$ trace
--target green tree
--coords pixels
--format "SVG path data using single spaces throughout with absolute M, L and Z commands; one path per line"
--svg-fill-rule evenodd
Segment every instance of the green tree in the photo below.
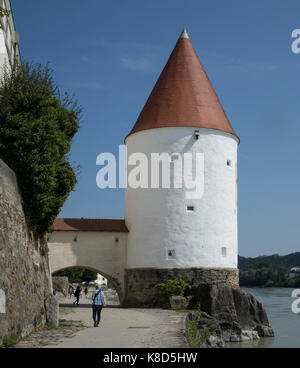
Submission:
M 0 156 L 16 173 L 22 197 L 24 210 L 28 225 L 33 232 L 41 237 L 49 231 L 64 202 L 76 184 L 76 176 L 74 170 L 70 164 L 67 155 L 70 151 L 72 139 L 79 129 L 79 122 L 81 110 L 76 101 L 66 93 L 62 96 L 52 77 L 52 72 L 48 66 L 44 67 L 24 61 L 20 64 L 16 64 L 12 71 L 5 70 L 4 77 L 0 85 Z
M 256 269 L 268 268 L 272 268 L 273 267 L 272 262 L 270 259 L 264 259 L 260 261 L 259 261 L 255 264 L 254 264 L 253 268 Z
M 97 279 L 97 273 L 88 269 L 86 269 L 78 267 L 73 267 L 64 270 L 58 271 L 53 274 L 53 276 L 64 276 L 68 277 L 69 281 L 73 283 L 80 283 L 84 281 L 87 282 L 93 281 Z

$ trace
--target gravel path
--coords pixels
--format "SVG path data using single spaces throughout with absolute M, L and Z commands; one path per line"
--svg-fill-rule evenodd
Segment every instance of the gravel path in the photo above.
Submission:
M 99 327 L 95 328 L 93 326 L 91 300 L 82 298 L 78 307 L 70 304 L 71 299 L 66 298 L 60 301 L 61 305 L 60 310 L 60 319 L 64 322 L 61 324 L 70 326 L 70 330 L 64 329 L 65 333 L 57 333 L 58 329 L 47 331 L 47 339 L 38 345 L 48 348 L 140 348 L 175 348 L 186 347 L 185 339 L 182 332 L 184 328 L 185 313 L 168 310 L 154 309 L 148 309 L 120 308 L 115 306 L 103 308 Z M 42 337 L 41 332 L 31 335 L 30 340 L 19 343 L 16 347 L 37 347 L 34 341 L 38 342 Z M 78 326 L 78 321 L 80 321 L 82 328 L 74 329 L 74 326 Z M 53 339 L 50 338 L 52 333 Z

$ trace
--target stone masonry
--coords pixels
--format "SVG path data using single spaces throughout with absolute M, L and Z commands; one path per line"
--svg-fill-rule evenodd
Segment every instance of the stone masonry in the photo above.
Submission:
M 25 336 L 37 327 L 42 326 L 49 315 L 50 297 L 50 278 L 48 260 L 48 251 L 46 242 L 35 238 L 28 230 L 26 224 L 15 174 L 1 159 L 0 162 L 0 346 L 4 337 L 15 333 L 21 336 Z
M 238 269 L 230 268 L 176 268 L 172 269 L 164 268 L 142 268 L 138 269 L 126 269 L 125 278 L 126 291 L 124 305 L 128 307 L 157 307 L 162 306 L 161 301 L 157 296 L 157 292 L 154 286 L 159 283 L 165 283 L 169 280 L 183 280 L 187 283 L 189 287 L 195 286 L 204 283 L 210 284 L 217 281 L 226 280 L 226 276 L 228 277 L 228 281 L 232 283 L 232 285 L 238 285 Z
M 69 295 L 68 294 L 70 284 L 68 278 L 69 277 L 61 276 L 52 276 L 52 280 L 53 290 L 56 292 L 60 292 L 65 296 Z

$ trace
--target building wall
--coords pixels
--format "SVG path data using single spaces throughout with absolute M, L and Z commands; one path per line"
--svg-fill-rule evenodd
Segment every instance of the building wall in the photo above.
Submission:
M 204 153 L 204 193 L 201 199 L 186 199 L 185 189 L 137 189 L 127 188 L 125 194 L 125 218 L 128 229 L 128 247 L 127 268 L 147 268 L 152 267 L 163 268 L 194 267 L 237 268 L 237 262 L 237 158 L 237 150 L 238 142 L 236 137 L 220 131 L 199 128 L 200 136 L 196 141 L 194 136 L 195 128 L 185 127 L 168 127 L 141 131 L 131 135 L 126 140 L 128 152 L 128 157 L 135 152 L 142 152 L 146 154 L 150 163 L 150 154 L 154 152 L 160 153 L 165 152 L 169 153 L 200 152 Z M 176 259 L 168 259 L 167 250 L 175 250 Z M 194 212 L 187 212 L 187 205 L 195 206 Z M 225 246 L 226 256 L 221 253 Z M 230 166 L 226 165 L 229 159 Z
M 15 30 L 13 16 L 9 0 L 0 0 L 0 6 L 5 9 L 11 11 L 9 17 L 3 16 L 5 17 L 0 17 L 0 76 L 2 75 L 1 70 L 3 67 L 3 65 L 7 65 L 8 67 L 12 67 L 14 63 L 15 58 L 20 59 L 20 54 L 18 45 L 19 39 L 19 34 Z
M 4 337 L 16 333 L 25 336 L 37 327 L 41 326 L 45 323 L 47 315 L 49 321 L 50 303 L 50 277 L 48 261 L 47 243 L 35 238 L 28 230 L 23 211 L 16 177 L 13 171 L 0 159 L 0 346 Z
M 110 280 L 115 287 L 122 301 L 124 290 L 124 272 L 126 261 L 127 233 L 119 232 L 105 232 L 71 231 L 54 231 L 50 236 L 48 242 L 51 271 L 53 273 L 59 270 L 70 267 L 79 266 L 92 269 Z M 116 237 L 119 240 L 116 242 Z

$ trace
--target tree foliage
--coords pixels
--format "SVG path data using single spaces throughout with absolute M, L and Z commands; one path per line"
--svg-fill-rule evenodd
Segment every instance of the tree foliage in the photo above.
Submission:
M 285 275 L 289 274 L 289 269 L 276 269 L 272 267 L 267 268 L 252 268 L 245 271 L 240 271 L 239 282 L 241 286 L 247 286 L 252 287 L 250 286 L 271 287 L 296 287 L 300 286 L 300 276 L 293 279 L 288 279 Z
M 240 285 L 245 286 L 288 287 L 300 287 L 300 276 L 298 273 L 294 279 L 287 277 L 288 274 L 291 273 L 290 268 L 300 266 L 300 251 L 283 256 L 276 254 L 268 256 L 261 256 L 253 258 L 248 258 L 239 256 L 239 279 Z
M 52 275 L 55 276 L 67 276 L 70 282 L 73 283 L 77 283 L 88 282 L 93 281 L 97 279 L 97 273 L 88 269 L 76 267 L 72 267 L 64 270 L 58 271 Z
M 269 259 L 264 259 L 262 260 L 261 260 L 254 264 L 252 268 L 256 269 L 271 268 L 273 267 L 272 261 Z
M 254 264 L 259 265 L 261 261 L 267 261 L 268 262 L 267 267 L 270 267 L 272 263 L 272 266 L 277 269 L 282 268 L 300 267 L 300 252 L 295 252 L 287 255 L 281 256 L 277 254 L 266 256 L 262 256 L 251 258 L 244 257 L 240 256 L 238 258 L 238 266 L 240 270 L 244 270 L 245 271 L 251 268 L 254 268 Z
M 70 151 L 72 140 L 79 128 L 79 120 L 81 109 L 73 99 L 66 93 L 62 96 L 52 77 L 52 72 L 48 66 L 36 65 L 25 61 L 20 64 L 16 64 L 12 71 L 6 70 L 0 85 L 0 157 L 16 173 L 22 197 L 24 210 L 29 227 L 35 234 L 42 236 L 50 229 L 63 204 L 76 184 L 76 176 L 74 170 L 70 164 L 67 155 Z

